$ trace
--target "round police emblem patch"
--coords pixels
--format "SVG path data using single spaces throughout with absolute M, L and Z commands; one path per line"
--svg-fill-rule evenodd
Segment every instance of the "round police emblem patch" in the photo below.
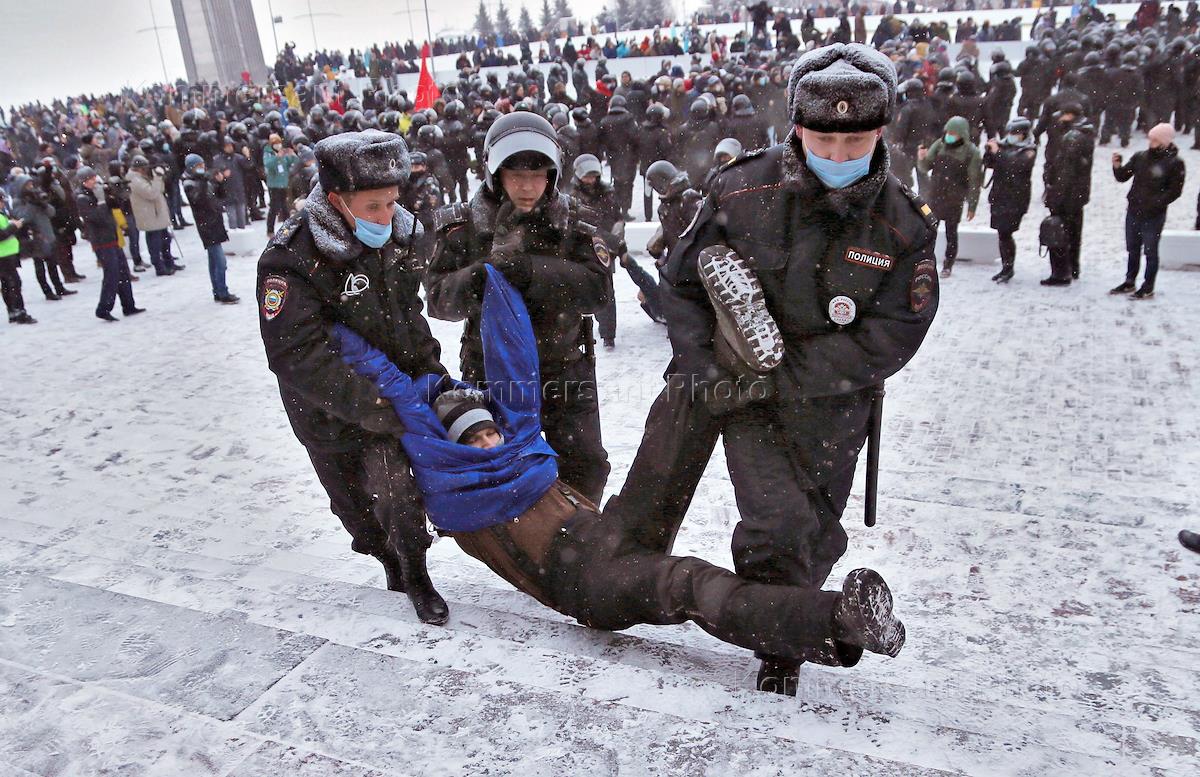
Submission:
M 849 105 L 847 101 L 843 100 L 838 102 L 836 106 L 836 110 L 839 115 L 846 115 L 849 110 Z
M 856 303 L 849 297 L 840 295 L 835 297 L 829 302 L 828 309 L 828 314 L 831 321 L 835 324 L 841 326 L 847 325 L 854 321 L 856 317 Z

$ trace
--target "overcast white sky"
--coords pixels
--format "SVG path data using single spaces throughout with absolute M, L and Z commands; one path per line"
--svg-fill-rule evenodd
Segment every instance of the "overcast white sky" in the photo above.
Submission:
M 170 27 L 158 31 L 166 70 L 171 79 L 186 76 L 170 0 L 0 0 L 0 21 L 5 33 L 0 58 L 5 74 L 0 84 L 0 105 L 5 106 L 73 94 L 111 91 L 126 85 L 136 87 L 163 80 L 163 68 L 151 26 Z M 253 0 L 265 58 L 272 63 L 275 51 L 268 7 L 284 20 L 276 29 L 279 42 L 294 41 L 301 52 L 313 49 L 313 29 L 307 14 L 311 5 L 317 40 L 321 48 L 360 48 L 382 40 L 408 40 L 413 29 L 423 39 L 424 21 L 423 0 Z M 442 30 L 467 30 L 473 23 L 479 0 L 429 0 L 430 23 L 435 36 Z M 603 8 L 607 0 L 569 0 L 574 13 L 589 19 Z M 507 0 L 515 24 L 522 1 L 537 21 L 541 6 L 540 0 Z M 689 0 L 688 7 L 698 6 L 698 0 Z M 494 10 L 495 0 L 487 0 Z

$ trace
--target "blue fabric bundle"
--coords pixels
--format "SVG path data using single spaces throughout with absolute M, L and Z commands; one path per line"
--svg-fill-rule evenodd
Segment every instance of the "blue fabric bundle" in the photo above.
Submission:
M 524 301 L 498 270 L 488 265 L 481 324 L 488 403 L 506 443 L 493 449 L 481 449 L 450 442 L 431 405 L 441 391 L 469 386 L 436 374 L 411 379 L 353 330 L 337 323 L 332 330 L 343 360 L 359 374 L 374 380 L 382 397 L 390 401 L 407 430 L 400 440 L 410 459 L 416 482 L 424 497 L 426 512 L 431 522 L 440 530 L 467 532 L 512 521 L 534 505 L 557 480 L 557 455 L 541 435 L 541 387 L 536 343 Z

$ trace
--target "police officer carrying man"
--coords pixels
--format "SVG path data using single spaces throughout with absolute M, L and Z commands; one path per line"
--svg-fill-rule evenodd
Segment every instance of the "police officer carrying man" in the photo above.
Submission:
M 819 588 L 848 545 L 841 523 L 859 453 L 866 441 L 880 384 L 913 357 L 932 322 L 939 298 L 934 256 L 936 223 L 928 208 L 890 173 L 889 154 L 880 137 L 895 104 L 896 74 L 892 62 L 869 46 L 836 44 L 809 52 L 796 62 L 789 87 L 792 131 L 783 143 L 742 156 L 723 171 L 663 267 L 663 297 L 674 354 L 665 387 L 650 411 L 643 440 L 622 492 L 607 503 L 605 515 L 624 522 L 629 539 L 651 549 L 669 549 L 719 435 L 723 435 L 727 461 L 741 519 L 732 538 L 736 573 L 754 581 Z M 764 355 L 776 351 L 775 364 L 728 358 L 728 322 L 744 321 L 747 307 L 739 289 L 761 296 L 778 329 L 777 342 L 761 341 Z M 759 689 L 794 695 L 800 661 L 760 654 Z M 805 660 L 843 666 L 832 646 L 806 654 Z
M 431 315 L 449 321 L 466 320 L 461 357 L 463 381 L 483 383 L 483 356 L 479 325 L 486 264 L 494 265 L 521 294 L 528 308 L 537 342 L 542 385 L 542 426 L 547 440 L 559 455 L 559 477 L 599 505 L 610 468 L 601 438 L 591 320 L 587 315 L 603 309 L 610 292 L 608 269 L 612 254 L 578 204 L 557 189 L 562 170 L 556 136 L 551 124 L 535 113 L 520 111 L 500 117 L 486 134 L 483 159 L 485 183 L 469 202 L 447 206 L 436 212 L 437 244 L 425 278 Z
M 425 559 L 429 541 L 421 500 L 398 437 L 405 431 L 389 403 L 382 401 L 374 384 L 345 365 L 330 344 L 330 327 L 339 321 L 359 333 L 410 376 L 447 372 L 440 362 L 440 348 L 423 316 L 419 292 L 423 262 L 414 250 L 423 233 L 414 216 L 395 202 L 409 174 L 409 157 L 403 140 L 389 133 L 371 130 L 330 136 L 317 144 L 318 180 L 307 197 L 306 205 L 281 226 L 260 258 L 258 268 L 260 327 L 270 369 L 277 375 L 283 402 L 296 436 L 306 448 L 335 513 L 353 538 L 352 549 L 376 557 L 384 566 L 389 590 L 406 592 L 422 622 L 440 624 L 448 620 L 448 608 L 429 580 Z

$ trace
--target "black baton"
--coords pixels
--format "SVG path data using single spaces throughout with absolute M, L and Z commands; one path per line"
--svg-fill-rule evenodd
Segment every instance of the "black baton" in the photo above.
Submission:
M 884 384 L 880 383 L 872 389 L 869 423 L 865 496 L 865 509 L 864 522 L 867 527 L 873 527 L 876 522 L 877 499 L 881 432 L 882 428 L 883 400 L 886 393 Z

